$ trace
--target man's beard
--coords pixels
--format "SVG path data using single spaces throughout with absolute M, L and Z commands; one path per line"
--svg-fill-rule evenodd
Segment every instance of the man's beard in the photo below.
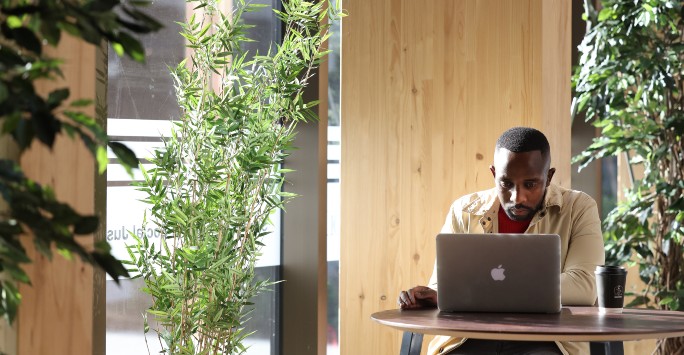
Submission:
M 534 208 L 529 207 L 522 204 L 518 204 L 511 206 L 509 204 L 503 205 L 505 214 L 512 220 L 517 221 L 526 221 L 532 219 L 534 215 L 537 211 L 541 210 L 545 200 L 547 191 L 546 188 L 538 205 Z M 527 214 L 523 215 L 517 215 L 513 212 L 515 209 L 524 210 L 528 212 Z
M 512 207 L 508 207 L 504 210 L 506 214 L 511 220 L 520 221 L 525 221 L 531 219 L 538 210 L 541 205 L 534 209 L 527 206 L 521 205 L 523 204 L 519 204 Z M 519 211 L 527 211 L 527 214 L 520 214 Z

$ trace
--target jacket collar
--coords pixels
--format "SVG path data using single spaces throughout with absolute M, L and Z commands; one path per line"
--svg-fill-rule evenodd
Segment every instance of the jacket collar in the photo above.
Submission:
M 476 193 L 474 199 L 463 207 L 463 212 L 483 216 L 488 213 L 498 213 L 498 210 L 500 203 L 497 193 L 496 188 L 491 189 Z M 551 183 L 547 188 L 544 200 L 543 207 L 540 212 L 545 213 L 545 210 L 553 206 L 557 206 L 560 209 L 562 209 L 562 192 L 560 186 Z

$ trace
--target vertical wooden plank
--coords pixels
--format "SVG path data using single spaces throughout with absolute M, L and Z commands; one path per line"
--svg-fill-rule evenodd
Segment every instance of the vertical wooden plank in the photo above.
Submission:
M 344 6 L 350 14 L 342 22 L 343 41 L 342 50 L 342 161 L 355 161 L 352 174 L 343 167 L 341 173 L 341 185 L 350 184 L 368 192 L 367 198 L 362 194 L 354 197 L 354 205 L 343 202 L 341 208 L 341 220 L 355 221 L 343 227 L 342 236 L 354 234 L 354 243 L 362 241 L 356 248 L 344 248 L 345 242 L 341 241 L 340 268 L 345 269 L 346 260 L 351 263 L 375 258 L 377 250 L 389 249 L 386 255 L 397 255 L 401 241 L 398 234 L 400 224 L 404 223 L 397 201 L 400 179 L 386 179 L 388 175 L 398 176 L 398 167 L 401 163 L 398 142 L 400 118 L 397 114 L 402 101 L 390 97 L 399 95 L 406 79 L 400 69 L 403 50 L 401 41 L 402 25 L 401 8 L 386 1 L 345 1 Z M 372 328 L 367 315 L 376 306 L 374 296 L 376 287 L 383 287 L 388 281 L 381 276 L 388 274 L 387 264 L 374 263 L 374 267 L 382 268 L 365 274 L 340 272 L 340 349 L 342 353 L 383 353 L 381 349 L 391 349 L 392 343 L 398 343 L 399 335 L 385 329 L 373 329 L 373 336 L 381 334 L 375 341 L 367 342 L 362 352 L 357 340 L 366 338 Z M 392 263 L 396 268 L 389 275 L 402 273 L 403 265 Z M 345 74 L 346 70 L 354 70 L 353 80 Z M 386 191 L 381 200 L 375 190 Z M 377 137 L 383 144 L 373 144 L 373 137 Z M 360 133 L 365 139 L 349 139 Z M 346 144 L 355 145 L 355 149 L 345 149 Z M 373 155 L 386 157 L 378 162 Z M 345 318 L 354 320 L 345 327 Z M 397 106 L 387 106 L 386 102 L 394 102 Z M 377 234 L 377 239 L 368 237 Z M 396 89 L 385 90 L 386 86 Z M 345 43 L 355 43 L 346 47 Z M 341 198 L 346 198 L 343 191 Z M 394 120 L 386 119 L 393 116 Z M 373 74 L 380 72 L 384 75 Z
M 552 164 L 562 174 L 554 176 L 554 182 L 565 187 L 570 187 L 571 136 L 571 121 L 569 105 L 571 101 L 571 88 L 569 84 L 571 79 L 571 50 L 570 46 L 572 33 L 571 26 L 571 16 L 572 6 L 571 2 L 562 0 L 538 0 L 541 11 L 541 32 L 543 52 L 541 58 L 541 90 L 540 94 L 542 107 L 539 127 L 547 134 L 552 150 Z
M 26 246 L 33 261 L 26 269 L 32 281 L 32 286 L 21 285 L 20 289 L 23 298 L 18 317 L 18 354 L 36 355 L 45 354 L 93 354 L 93 269 L 79 260 L 68 261 L 56 254 L 51 261 L 35 252 L 29 238 L 25 238 Z M 21 164 L 27 176 L 42 184 L 53 185 L 57 198 L 68 203 L 81 213 L 94 213 L 95 205 L 94 189 L 95 177 L 94 160 L 81 143 L 59 136 L 52 151 L 35 143 L 22 157 Z M 96 50 L 93 46 L 84 44 L 70 37 L 64 37 L 55 55 L 65 59 L 63 70 L 66 81 L 41 82 L 38 89 L 44 94 L 56 88 L 70 87 L 71 98 L 95 98 L 95 62 Z M 87 236 L 80 239 L 85 245 L 93 245 L 93 236 Z
M 617 185 L 618 201 L 624 201 L 626 189 L 632 188 L 632 186 L 627 158 L 623 153 L 617 157 Z M 624 353 L 628 355 L 652 354 L 656 346 L 656 340 L 652 339 L 624 342 Z M 637 264 L 627 269 L 628 273 L 626 283 L 626 290 L 633 292 L 638 292 L 646 286 L 639 276 L 639 265 Z M 631 172 L 637 179 L 643 177 L 643 166 L 634 166 Z M 633 295 L 625 298 L 626 304 L 633 299 Z
M 569 31 L 556 28 L 570 22 L 560 0 L 547 7 L 544 0 L 509 2 L 489 0 L 441 1 L 377 0 L 347 0 L 343 5 L 350 15 L 343 20 L 342 59 L 341 266 L 340 284 L 341 354 L 374 353 L 391 354 L 399 351 L 400 333 L 370 322 L 370 313 L 396 307 L 396 296 L 401 289 L 428 282 L 434 259 L 434 237 L 441 227 L 450 203 L 460 195 L 493 186 L 488 168 L 492 160 L 495 140 L 503 130 L 516 125 L 527 125 L 543 129 L 552 141 L 555 166 L 569 162 L 569 66 L 553 66 L 554 60 L 566 56 L 569 63 L 569 36 L 543 37 L 547 31 L 554 33 Z M 569 185 L 568 164 L 555 175 Z M 553 16 L 556 22 L 543 20 L 543 16 Z
M 4 319 L 0 321 L 0 352 L 10 355 L 15 355 L 17 352 L 17 331 L 16 322 L 10 326 Z M 9 135 L 0 136 L 0 155 L 3 159 L 18 160 L 19 154 L 17 145 Z M 8 209 L 8 205 L 4 200 L 0 199 L 0 212 L 6 213 Z M 0 274 L 0 278 L 5 278 L 5 273 Z

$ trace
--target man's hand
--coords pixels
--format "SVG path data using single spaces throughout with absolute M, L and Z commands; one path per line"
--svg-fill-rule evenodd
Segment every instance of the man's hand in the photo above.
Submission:
M 405 291 L 401 291 L 398 299 L 398 303 L 401 309 L 410 309 L 431 308 L 437 306 L 437 292 L 429 287 L 423 286 L 417 286 Z

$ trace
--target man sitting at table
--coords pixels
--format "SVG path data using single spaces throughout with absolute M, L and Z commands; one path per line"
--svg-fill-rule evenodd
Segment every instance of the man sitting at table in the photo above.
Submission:
M 550 146 L 543 133 L 535 129 L 524 127 L 515 127 L 504 132 L 496 142 L 494 163 L 490 168 L 495 184 L 494 188 L 461 197 L 452 204 L 441 233 L 523 233 L 558 234 L 561 238 L 561 301 L 563 305 L 593 305 L 596 298 L 594 268 L 604 263 L 604 248 L 599 216 L 595 201 L 585 193 L 566 189 L 550 183 L 556 168 L 550 168 Z M 506 341 L 454 338 L 439 335 L 430 344 L 428 354 L 589 354 L 589 343 Z M 401 292 L 397 302 L 403 310 L 437 306 L 437 284 L 435 271 L 428 286 L 417 286 Z

